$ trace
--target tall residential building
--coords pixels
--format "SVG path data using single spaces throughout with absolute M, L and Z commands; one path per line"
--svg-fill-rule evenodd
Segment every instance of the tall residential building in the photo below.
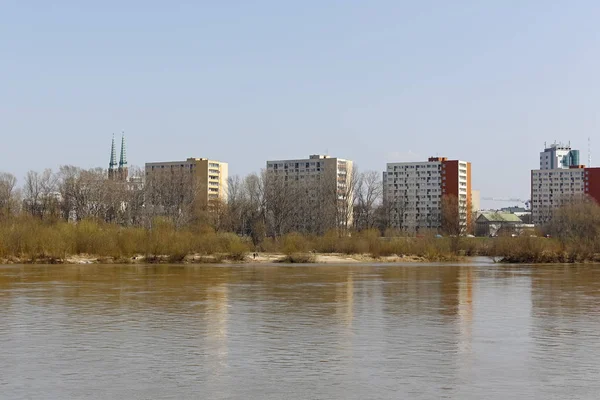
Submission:
M 323 155 L 310 155 L 308 159 L 280 160 L 267 161 L 267 173 L 276 176 L 283 176 L 285 181 L 290 183 L 303 181 L 327 179 L 329 184 L 337 188 L 340 192 L 347 189 L 348 181 L 352 173 L 352 161 Z
M 553 211 L 559 207 L 572 202 L 582 200 L 587 197 L 591 198 L 600 204 L 600 168 L 587 168 L 583 165 L 572 166 L 568 169 L 561 168 L 533 170 L 531 172 L 531 201 L 532 223 L 539 225 L 548 222 L 552 217 Z
M 579 165 L 579 150 L 573 150 L 570 146 L 555 142 L 548 147 L 545 146 L 544 151 L 540 153 L 540 170 L 557 169 L 567 169 L 571 167 Z
M 353 196 L 352 173 L 353 161 L 324 155 L 311 155 L 305 159 L 275 160 L 267 161 L 266 166 L 268 182 L 275 188 L 284 187 L 296 196 L 308 195 L 308 210 L 299 211 L 299 207 L 296 212 L 302 213 L 314 211 L 321 210 L 326 205 L 332 205 L 336 208 L 334 213 L 323 212 L 322 218 L 328 218 L 335 213 L 337 222 L 327 221 L 318 221 L 330 227 L 335 227 L 335 224 L 347 226 L 352 222 L 352 206 Z M 292 229 L 303 230 L 297 226 Z M 308 227 L 304 229 L 311 231 L 312 228 Z
M 554 210 L 564 205 L 590 197 L 600 204 L 600 168 L 586 167 L 579 164 L 579 151 L 559 143 L 554 143 L 550 147 L 546 147 L 544 151 L 540 153 L 540 169 L 531 171 L 531 204 L 532 222 L 539 225 L 548 222 L 552 217 Z
M 423 162 L 388 163 L 384 176 L 384 203 L 389 214 L 390 221 L 392 226 L 409 232 L 416 232 L 429 229 L 439 229 L 442 224 L 442 212 L 443 198 L 447 196 L 456 199 L 457 214 L 466 227 L 470 225 L 472 217 L 471 162 L 456 160 L 449 160 L 444 157 L 433 157 Z
M 184 161 L 154 162 L 145 164 L 146 183 L 166 187 L 176 187 L 175 184 L 186 189 L 193 189 L 196 195 L 195 198 L 207 203 L 218 200 L 226 201 L 227 197 L 228 165 L 227 163 L 206 159 L 208 158 L 188 158 Z

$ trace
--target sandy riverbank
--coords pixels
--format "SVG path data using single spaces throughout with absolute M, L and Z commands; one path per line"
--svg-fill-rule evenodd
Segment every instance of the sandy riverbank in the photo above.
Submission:
M 84 254 L 69 256 L 63 259 L 40 258 L 35 260 L 13 257 L 6 259 L 0 259 L 0 264 L 71 264 L 75 265 L 84 264 L 112 264 L 116 263 L 131 264 L 160 263 L 185 264 L 265 264 L 286 262 L 286 255 L 279 253 L 259 253 L 255 255 L 251 253 L 242 260 L 233 260 L 221 255 L 204 255 L 196 254 L 187 256 L 180 260 L 174 260 L 167 256 L 146 257 L 142 255 L 130 258 L 124 258 L 102 257 Z M 310 263 L 321 264 L 346 264 L 369 263 L 425 262 L 429 260 L 422 257 L 405 255 L 401 256 L 395 255 L 375 258 L 367 254 L 358 254 L 352 255 L 336 253 L 326 253 L 324 254 L 313 254 L 305 255 L 310 259 Z

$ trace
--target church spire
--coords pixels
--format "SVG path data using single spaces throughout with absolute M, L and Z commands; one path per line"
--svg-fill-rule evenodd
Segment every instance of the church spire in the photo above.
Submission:
M 111 149 L 111 153 L 109 165 L 109 171 L 115 169 L 117 165 L 116 156 L 116 151 L 114 134 L 113 133 Z
M 126 155 L 125 138 L 123 132 L 122 136 L 120 157 L 118 169 L 118 180 L 122 181 L 123 182 L 127 181 L 128 175 L 128 171 Z
M 119 168 L 122 169 L 127 167 L 126 152 L 125 144 L 125 140 L 124 133 L 122 134 L 121 149 L 119 165 Z

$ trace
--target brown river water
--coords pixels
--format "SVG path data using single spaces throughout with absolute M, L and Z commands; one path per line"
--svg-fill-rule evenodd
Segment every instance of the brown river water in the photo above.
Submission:
M 600 265 L 507 266 L 494 264 L 484 259 L 462 264 L 362 265 L 318 265 L 284 266 L 270 265 L 208 266 L 160 265 L 0 266 L 0 399 L 501 399 L 600 399 Z

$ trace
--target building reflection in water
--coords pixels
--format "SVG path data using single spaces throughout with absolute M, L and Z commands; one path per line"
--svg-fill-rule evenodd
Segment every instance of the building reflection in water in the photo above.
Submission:
M 35 398 L 72 398 L 93 397 L 101 386 L 108 396 L 130 398 L 132 381 L 137 384 L 140 398 L 168 398 L 175 393 L 182 398 L 265 398 L 266 388 L 278 390 L 271 398 L 542 398 L 597 398 L 598 352 L 600 337 L 600 267 L 592 265 L 554 266 L 426 265 L 418 264 L 406 266 L 118 266 L 6 266 L 0 275 L 0 365 L 6 385 L 1 392 L 8 398 L 24 398 L 22 387 L 36 387 Z
M 350 270 L 346 272 L 346 280 L 344 285 L 338 285 L 336 292 L 336 312 L 340 320 L 343 321 L 344 325 L 351 330 L 354 317 L 354 277 L 352 271 Z
M 227 283 L 218 283 L 206 288 L 207 307 L 203 312 L 203 318 L 205 322 L 205 334 L 206 346 L 201 347 L 210 351 L 211 363 L 217 368 L 213 368 L 212 374 L 217 376 L 223 373 L 227 366 L 229 350 L 228 337 L 229 307 L 229 289 Z
M 462 353 L 472 353 L 472 336 L 473 314 L 473 286 L 474 276 L 473 269 L 469 267 L 460 267 L 459 270 L 458 295 L 458 307 L 457 320 L 459 329 L 458 344 L 458 350 Z

